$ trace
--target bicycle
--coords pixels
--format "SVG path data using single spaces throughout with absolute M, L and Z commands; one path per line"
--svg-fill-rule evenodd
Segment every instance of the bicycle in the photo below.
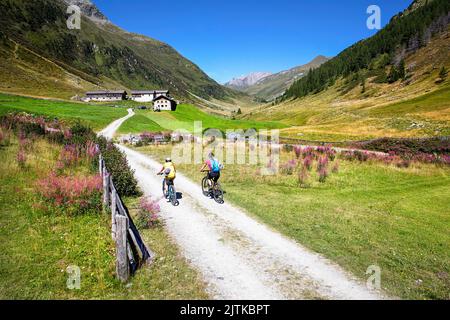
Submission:
M 208 178 L 208 173 L 210 172 L 205 170 L 202 172 L 206 172 L 207 174 L 202 180 L 202 191 L 205 196 L 213 198 L 217 203 L 222 204 L 224 203 L 223 193 L 224 195 L 224 193 L 222 188 L 219 182 L 215 182 L 212 180 Z M 209 187 L 209 185 L 208 181 L 212 181 L 212 188 Z
M 170 203 L 174 206 L 178 206 L 179 204 L 179 202 L 177 198 L 177 195 L 175 187 L 173 181 L 167 185 L 167 181 L 171 181 L 164 178 L 163 181 L 162 189 L 164 197 L 169 200 Z M 158 175 L 162 175 L 165 173 L 161 173 Z

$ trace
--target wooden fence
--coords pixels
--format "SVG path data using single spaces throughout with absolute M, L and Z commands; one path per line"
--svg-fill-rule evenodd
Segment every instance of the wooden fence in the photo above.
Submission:
M 153 253 L 146 245 L 142 239 L 131 217 L 127 208 L 123 202 L 114 185 L 113 180 L 106 167 L 104 160 L 100 154 L 99 161 L 99 169 L 100 173 L 103 178 L 103 206 L 106 212 L 111 212 L 112 237 L 116 245 L 116 274 L 118 279 L 123 282 L 128 281 L 129 277 L 134 274 L 137 269 L 142 265 L 151 263 L 154 257 Z

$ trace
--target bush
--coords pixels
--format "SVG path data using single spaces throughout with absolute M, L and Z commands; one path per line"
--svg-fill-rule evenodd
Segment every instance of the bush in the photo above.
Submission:
M 298 175 L 298 180 L 300 187 L 304 188 L 308 186 L 308 180 L 309 176 L 308 169 L 304 166 L 303 165 Z
M 288 153 L 292 152 L 294 149 L 294 147 L 293 146 L 288 144 L 284 144 L 283 147 L 283 151 L 287 152 Z
M 140 195 L 138 187 L 137 181 L 134 176 L 134 171 L 129 167 L 128 162 L 125 155 L 111 142 L 107 141 L 105 137 L 100 137 L 97 141 L 104 160 L 107 168 L 109 172 L 112 176 L 114 184 L 117 190 L 121 196 L 136 196 Z
M 398 155 L 407 154 L 413 154 L 424 153 L 431 154 L 435 153 L 440 154 L 450 154 L 450 142 L 449 137 L 434 137 L 432 138 L 416 138 L 418 139 L 410 138 L 406 139 L 384 138 L 364 142 L 360 142 L 353 144 L 354 148 L 383 152 L 388 153 L 392 152 Z
M 295 154 L 297 159 L 299 159 L 300 158 L 302 153 L 302 149 L 301 146 L 295 146 L 294 149 Z
M 69 143 L 81 146 L 83 146 L 87 145 L 89 141 L 95 141 L 96 139 L 96 135 L 93 130 L 89 127 L 84 125 L 80 122 L 78 122 L 70 128 L 70 131 L 65 130 L 63 134 L 68 144 Z
M 305 157 L 303 162 L 303 166 L 309 171 L 311 171 L 313 163 L 313 159 L 311 155 L 309 155 Z
M 102 192 L 102 178 L 100 175 L 90 176 L 58 176 L 54 173 L 52 173 L 46 178 L 42 179 L 37 182 L 37 191 L 44 201 L 57 209 L 67 210 L 69 214 L 79 214 L 94 210 L 98 211 L 101 210 L 102 204 L 101 200 Z
M 319 172 L 319 182 L 324 183 L 325 183 L 328 176 L 328 169 L 325 167 L 321 167 L 320 171 Z
M 16 159 L 18 164 L 20 168 L 24 168 L 26 163 L 27 158 L 25 152 L 23 148 L 19 148 L 18 152 L 16 156 Z
M 145 229 L 154 227 L 160 224 L 159 215 L 160 211 L 160 207 L 157 201 L 150 198 L 142 198 L 140 202 L 140 207 L 137 215 L 135 220 L 136 222 L 136 226 L 139 228 Z
M 290 160 L 285 164 L 281 166 L 281 172 L 284 174 L 288 175 L 292 175 L 294 172 L 297 166 L 297 161 L 295 160 Z

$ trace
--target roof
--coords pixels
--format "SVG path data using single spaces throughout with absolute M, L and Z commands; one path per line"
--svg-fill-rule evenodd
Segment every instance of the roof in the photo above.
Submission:
M 153 100 L 156 101 L 164 98 L 165 99 L 173 102 L 177 102 L 175 100 L 165 95 L 161 95 L 157 97 Z
M 85 93 L 88 95 L 92 95 L 109 94 L 126 94 L 126 91 L 124 90 L 114 90 L 112 91 L 92 91 Z
M 170 91 L 166 90 L 132 90 L 131 93 L 132 95 L 147 94 L 166 94 Z

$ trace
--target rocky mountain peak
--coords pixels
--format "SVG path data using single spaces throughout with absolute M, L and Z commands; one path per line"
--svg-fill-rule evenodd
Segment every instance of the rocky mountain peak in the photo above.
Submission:
M 92 1 L 88 0 L 65 0 L 63 1 L 69 5 L 75 5 L 79 7 L 80 7 L 82 14 L 94 22 L 103 24 L 105 23 L 109 23 L 109 21 L 105 15 L 98 9 Z

